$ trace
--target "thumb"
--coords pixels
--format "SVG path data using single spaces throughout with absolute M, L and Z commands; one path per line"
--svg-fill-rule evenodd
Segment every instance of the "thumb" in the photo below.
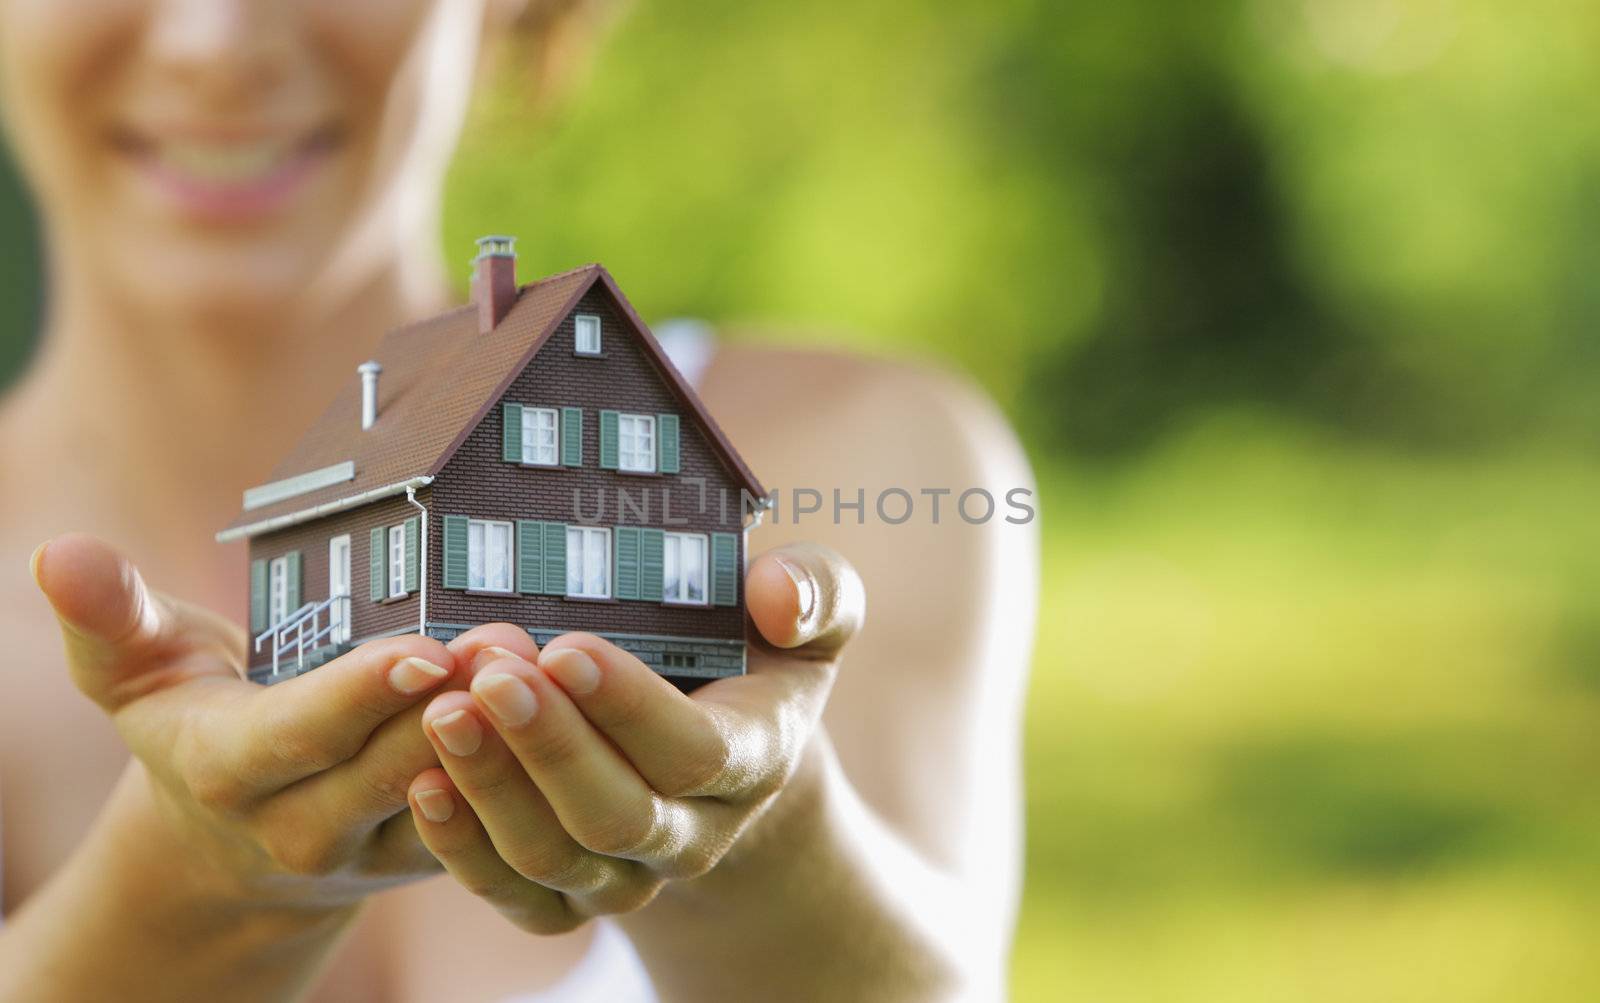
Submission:
M 85 694 L 113 714 L 133 700 L 179 677 L 207 674 L 234 674 L 225 654 L 234 645 L 224 620 L 182 604 L 169 601 L 149 589 L 133 564 L 111 546 L 91 536 L 74 532 L 46 542 L 35 551 L 30 563 L 34 578 L 59 619 L 73 680 Z
M 754 561 L 746 577 L 746 604 L 752 621 L 764 640 L 796 657 L 824 660 L 833 660 L 855 635 L 864 621 L 866 600 L 863 582 L 849 561 L 830 548 L 814 543 L 795 543 L 766 552 Z

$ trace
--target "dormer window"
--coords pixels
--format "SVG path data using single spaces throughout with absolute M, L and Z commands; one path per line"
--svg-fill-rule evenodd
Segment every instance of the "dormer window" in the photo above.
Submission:
M 586 355 L 600 355 L 602 348 L 600 319 L 597 315 L 579 314 L 575 316 L 575 353 Z

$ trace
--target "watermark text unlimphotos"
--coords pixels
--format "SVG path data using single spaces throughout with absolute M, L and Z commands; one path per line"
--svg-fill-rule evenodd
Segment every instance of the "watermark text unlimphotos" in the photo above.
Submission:
M 767 524 L 800 525 L 811 521 L 863 525 L 871 521 L 893 526 L 916 522 L 933 525 L 983 525 L 996 521 L 1014 525 L 1028 524 L 1037 516 L 1031 488 L 1015 487 L 998 493 L 982 487 L 959 489 L 947 487 L 889 487 L 871 491 L 863 487 L 851 489 L 799 487 L 773 490 L 764 498 L 722 487 L 709 488 L 704 477 L 679 477 L 673 487 L 645 485 L 635 488 L 573 489 L 573 521 L 580 524 L 686 525 L 711 519 L 721 525 L 737 527 L 749 523 L 758 513 Z

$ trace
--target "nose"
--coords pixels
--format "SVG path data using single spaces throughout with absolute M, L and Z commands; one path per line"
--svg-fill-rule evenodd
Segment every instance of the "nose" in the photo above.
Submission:
M 198 93 L 224 97 L 252 92 L 271 83 L 280 63 L 282 20 L 276 10 L 289 5 L 282 0 L 158 0 L 152 5 L 147 40 L 149 54 L 160 66 Z

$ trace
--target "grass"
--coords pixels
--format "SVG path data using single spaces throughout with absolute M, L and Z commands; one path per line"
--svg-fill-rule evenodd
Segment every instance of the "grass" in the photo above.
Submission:
M 1588 1000 L 1600 989 L 1600 915 L 1590 904 L 1600 880 L 1600 800 L 1594 798 L 1600 711 L 1600 527 L 1588 515 L 1600 490 L 1600 469 L 1582 457 L 1557 454 L 1468 459 L 1410 456 L 1358 447 L 1240 415 L 1220 415 L 1132 468 L 1041 471 L 1046 555 L 1040 633 L 1028 718 L 1029 873 L 1012 975 L 1018 1000 Z

